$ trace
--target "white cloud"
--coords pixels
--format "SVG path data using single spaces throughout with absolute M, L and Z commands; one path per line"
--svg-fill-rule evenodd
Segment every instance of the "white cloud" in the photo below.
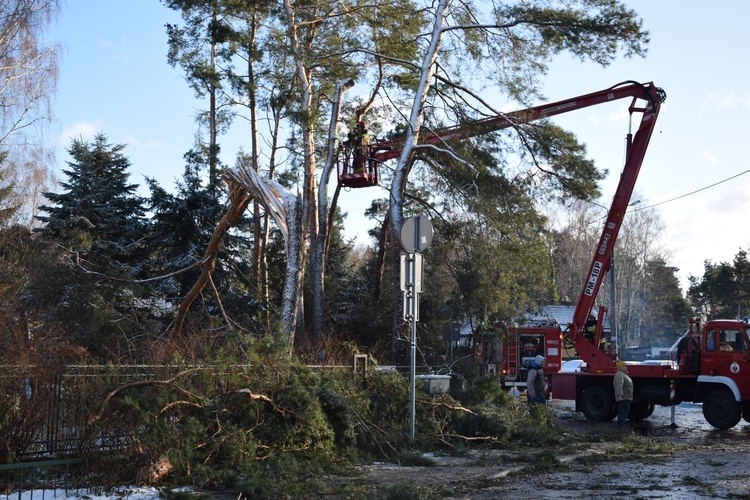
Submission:
M 114 42 L 107 40 L 106 40 L 99 38 L 96 43 L 99 48 L 103 50 L 108 48 L 112 46 Z
M 621 107 L 611 114 L 609 119 L 610 123 L 622 122 L 623 123 L 628 123 L 630 116 L 628 109 L 624 107 Z
M 717 100 L 717 96 L 715 92 L 709 92 L 704 98 L 701 103 L 700 108 L 701 111 L 703 111 L 710 107 L 713 107 L 713 103 Z
M 162 142 L 154 139 L 149 139 L 142 141 L 134 136 L 130 135 L 126 135 L 123 141 L 125 144 L 141 148 L 146 150 L 150 150 L 157 149 L 162 146 Z
M 73 139 L 79 138 L 85 141 L 92 140 L 96 135 L 98 133 L 103 130 L 104 122 L 103 120 L 97 120 L 93 122 L 80 122 L 67 129 L 63 130 L 60 137 L 60 145 L 66 148 Z
M 750 95 L 741 95 L 735 92 L 731 92 L 718 102 L 718 108 L 731 108 L 739 106 L 750 107 Z
M 727 214 L 733 218 L 739 218 L 744 220 L 744 214 L 748 213 L 745 206 L 747 203 L 747 197 L 742 190 L 736 190 L 729 192 L 723 192 L 722 195 L 711 200 L 707 207 L 709 211 L 714 211 L 723 214 Z M 724 222 L 728 222 L 730 220 L 724 215 L 722 217 Z
M 701 103 L 700 110 L 704 111 L 708 109 L 724 109 L 740 107 L 750 108 L 750 94 L 740 94 L 736 92 L 731 92 L 721 95 L 721 96 L 714 92 L 709 92 L 705 97 Z

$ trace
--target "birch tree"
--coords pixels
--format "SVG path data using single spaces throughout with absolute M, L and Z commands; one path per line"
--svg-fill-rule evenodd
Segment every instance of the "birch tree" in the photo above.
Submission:
M 56 20 L 59 10 L 59 2 L 55 0 L 7 0 L 0 3 L 0 151 L 8 151 L 5 163 L 5 186 L 14 185 L 14 189 L 4 198 L 8 206 L 23 207 L 15 213 L 13 220 L 33 225 L 37 205 L 42 199 L 42 193 L 50 188 L 54 180 L 51 168 L 54 159 L 53 146 L 46 138 L 47 127 L 53 119 L 51 104 L 56 91 L 60 48 L 57 44 L 45 45 L 44 35 L 46 27 Z
M 617 2 L 592 0 L 557 2 L 542 1 L 519 4 L 494 3 L 490 10 L 468 2 L 454 2 L 444 0 L 436 3 L 430 12 L 434 20 L 432 32 L 426 38 L 413 101 L 410 109 L 404 146 L 396 167 L 390 190 L 390 213 L 394 266 L 401 249 L 397 239 L 403 223 L 403 197 L 415 155 L 419 148 L 419 134 L 423 126 L 428 98 L 432 110 L 439 109 L 438 116 L 467 117 L 501 113 L 462 83 L 459 72 L 449 72 L 450 68 L 459 69 L 465 62 L 462 56 L 472 57 L 479 65 L 486 64 L 495 69 L 494 74 L 484 70 L 479 73 L 504 94 L 522 103 L 539 96 L 539 81 L 551 56 L 563 51 L 607 65 L 622 47 L 627 55 L 643 55 L 648 37 L 635 13 Z M 526 132 L 522 139 L 534 165 L 548 185 L 590 196 L 592 191 L 591 187 L 599 178 L 591 163 L 575 162 L 586 181 L 577 185 L 577 175 L 566 175 L 566 165 L 559 163 L 559 151 L 549 147 L 549 141 L 560 134 L 534 136 L 534 131 L 552 129 L 516 128 L 516 132 Z M 404 328 L 400 328 L 400 305 L 395 303 L 393 360 L 404 360 L 405 347 Z M 450 144 L 444 144 L 440 149 L 450 156 L 452 152 Z M 576 142 L 566 138 L 568 152 Z M 580 157 L 586 152 L 580 148 L 572 157 Z M 447 38 L 449 46 L 441 47 Z

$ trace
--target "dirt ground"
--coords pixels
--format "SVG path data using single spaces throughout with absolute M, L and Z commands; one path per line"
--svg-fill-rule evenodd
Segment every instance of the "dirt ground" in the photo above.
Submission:
M 746 459 L 750 450 L 750 425 L 744 422 L 732 429 L 724 431 L 715 430 L 703 421 L 701 405 L 683 404 L 676 408 L 673 427 L 671 409 L 659 407 L 649 419 L 625 435 L 619 434 L 613 423 L 593 423 L 576 413 L 568 402 L 550 402 L 555 411 L 563 432 L 570 432 L 573 437 L 585 434 L 601 436 L 601 443 L 567 450 L 550 450 L 555 459 L 548 468 L 531 465 L 528 460 L 537 452 L 533 450 L 478 452 L 462 457 L 432 456 L 437 465 L 426 467 L 400 467 L 394 464 L 380 463 L 367 466 L 361 480 L 366 485 L 403 484 L 405 488 L 416 485 L 427 488 L 438 498 L 492 499 L 513 498 L 651 498 L 674 499 L 713 498 L 750 498 L 750 476 Z

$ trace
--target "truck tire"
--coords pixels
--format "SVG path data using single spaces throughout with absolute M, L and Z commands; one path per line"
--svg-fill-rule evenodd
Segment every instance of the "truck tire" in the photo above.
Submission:
M 734 398 L 731 392 L 724 390 L 715 390 L 707 395 L 703 403 L 703 412 L 705 420 L 711 425 L 718 429 L 728 429 L 737 425 L 742 417 L 742 407 Z
M 653 413 L 655 409 L 655 404 L 653 403 L 649 403 L 649 408 L 645 416 L 645 418 L 646 418 L 650 417 Z
M 744 404 L 743 402 L 743 410 L 742 417 L 746 422 L 750 423 L 750 404 L 747 403 L 749 402 L 745 402 Z
M 581 399 L 581 409 L 586 418 L 590 420 L 600 422 L 611 421 L 617 413 L 616 407 L 614 402 L 614 398 L 610 391 L 601 386 L 594 385 L 584 390 Z
M 630 408 L 629 416 L 628 418 L 633 421 L 641 421 L 646 419 L 653 413 L 655 406 L 653 403 L 643 402 L 632 402 Z

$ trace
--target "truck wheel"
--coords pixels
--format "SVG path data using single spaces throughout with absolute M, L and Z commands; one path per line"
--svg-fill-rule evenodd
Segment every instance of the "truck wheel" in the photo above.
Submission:
M 631 403 L 629 415 L 629 419 L 633 421 L 641 421 L 646 419 L 653 413 L 654 409 L 654 404 L 650 403 L 642 402 L 634 403 Z
M 613 396 L 608 390 L 600 386 L 595 385 L 585 389 L 582 395 L 581 402 L 582 411 L 587 419 L 599 422 L 611 421 L 616 415 L 616 409 Z
M 742 416 L 742 410 L 741 405 L 737 402 L 729 391 L 721 390 L 716 390 L 708 394 L 703 403 L 703 411 L 704 417 L 709 424 L 718 429 L 726 429 L 734 427 L 740 420 Z
M 645 417 L 646 418 L 650 417 L 653 413 L 655 409 L 655 404 L 653 403 L 649 403 L 648 407 L 649 407 Z
M 743 405 L 743 410 L 742 417 L 746 422 L 750 423 L 750 405 L 746 401 Z

